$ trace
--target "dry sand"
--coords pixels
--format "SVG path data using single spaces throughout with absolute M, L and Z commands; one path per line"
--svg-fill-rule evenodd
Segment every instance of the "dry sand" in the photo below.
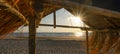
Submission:
M 37 41 L 36 39 L 36 53 L 39 54 L 85 54 L 85 46 L 83 45 L 83 41 L 69 40 L 42 40 L 38 39 Z M 26 39 L 18 39 L 20 38 L 16 39 L 15 38 L 13 39 L 9 39 L 11 38 L 7 39 L 0 40 L 0 54 L 28 54 L 28 40 Z

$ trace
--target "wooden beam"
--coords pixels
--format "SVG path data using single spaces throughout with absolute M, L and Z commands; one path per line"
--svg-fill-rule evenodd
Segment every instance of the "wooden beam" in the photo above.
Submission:
M 75 28 L 80 29 L 84 31 L 87 29 L 89 31 L 110 31 L 108 30 L 116 31 L 120 31 L 120 29 L 116 28 L 117 29 L 106 29 L 108 28 L 98 29 L 85 27 L 73 26 L 60 25 L 56 25 L 56 27 L 69 28 Z M 46 26 L 53 27 L 55 25 L 49 24 L 39 24 L 39 26 Z
M 76 28 L 81 29 L 85 29 L 85 27 L 71 26 L 61 25 L 56 25 L 56 27 L 60 27 L 67 28 Z M 39 26 L 48 26 L 53 27 L 55 25 L 49 24 L 39 24 Z M 86 28 L 89 30 L 91 28 Z
M 36 11 L 35 15 L 36 13 L 35 25 L 37 29 L 39 25 L 39 24 L 41 21 L 43 16 L 43 12 L 37 13 Z
M 56 11 L 54 11 L 53 14 L 53 22 L 54 20 L 53 24 L 54 22 L 54 28 L 56 28 Z
M 31 18 L 30 16 L 29 21 L 29 54 L 36 54 L 36 29 L 35 22 L 35 18 Z
M 84 6 L 86 12 L 87 11 L 90 13 L 92 13 L 105 16 L 117 18 L 120 18 L 120 12 L 110 10 L 96 7 L 92 6 L 86 5 L 83 3 L 79 4 L 81 3 L 77 3 L 66 0 L 59 1 L 57 0 L 43 0 L 45 1 L 41 1 L 40 3 L 49 4 L 56 5 L 60 6 L 64 8 L 72 8 L 76 7 L 80 8 Z

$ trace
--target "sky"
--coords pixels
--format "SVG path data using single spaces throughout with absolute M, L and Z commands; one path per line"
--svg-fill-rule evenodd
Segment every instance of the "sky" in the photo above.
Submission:
M 73 19 L 74 16 L 66 10 L 63 8 L 57 11 L 56 12 L 56 24 L 58 25 L 62 25 L 75 26 L 83 26 L 83 22 L 81 21 L 79 20 L 81 19 Z M 40 26 L 37 28 L 37 32 L 81 32 L 81 30 L 80 29 L 70 28 L 65 28 L 55 27 L 57 28 L 50 27 Z M 52 13 L 48 15 L 49 16 L 44 17 L 40 23 L 43 24 L 53 24 L 53 14 Z M 22 26 L 17 30 L 14 32 L 28 32 L 28 26 L 24 27 L 26 26 Z

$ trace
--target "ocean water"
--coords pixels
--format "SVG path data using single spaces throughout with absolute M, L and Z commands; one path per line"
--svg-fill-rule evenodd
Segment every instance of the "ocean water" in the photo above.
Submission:
M 41 33 L 36 33 L 36 36 L 74 36 L 74 33 L 65 33 L 59 32 L 55 33 L 51 32 L 39 32 Z M 7 35 L 9 36 L 28 36 L 29 34 L 25 32 L 23 33 L 13 33 Z
M 39 32 L 41 33 L 36 33 L 36 36 L 85 36 L 85 32 L 83 33 L 78 33 L 66 32 L 54 32 L 56 33 L 52 32 Z M 30 35 L 26 32 L 21 32 L 23 33 L 13 33 L 7 35 L 9 36 L 28 36 Z M 91 33 L 88 34 L 91 35 Z

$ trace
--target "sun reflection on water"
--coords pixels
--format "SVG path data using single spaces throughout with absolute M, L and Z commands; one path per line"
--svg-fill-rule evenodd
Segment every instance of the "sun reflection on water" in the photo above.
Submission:
M 83 33 L 82 32 L 76 32 L 73 34 L 77 37 L 79 37 L 83 36 Z

